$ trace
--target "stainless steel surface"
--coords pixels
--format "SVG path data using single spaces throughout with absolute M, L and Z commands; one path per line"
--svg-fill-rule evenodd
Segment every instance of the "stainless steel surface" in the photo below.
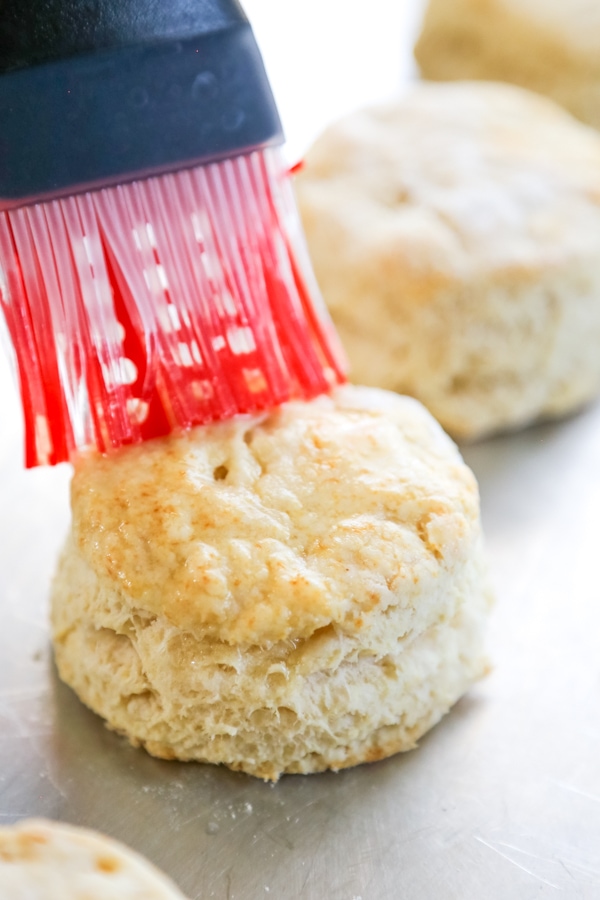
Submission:
M 124 840 L 169 872 L 192 898 L 306 898 L 310 900 L 387 900 L 433 898 L 600 898 L 600 656 L 599 651 L 600 405 L 571 419 L 472 447 L 465 454 L 480 480 L 489 551 L 498 597 L 488 642 L 495 669 L 412 753 L 336 775 L 285 778 L 275 787 L 220 769 L 155 761 L 111 733 L 57 680 L 51 662 L 46 621 L 46 600 L 52 567 L 67 521 L 67 471 L 21 471 L 16 410 L 4 398 L 5 418 L 0 446 L 0 601 L 4 615 L 0 635 L 0 816 L 3 822 L 40 814 L 92 826 Z
M 276 787 L 216 768 L 156 761 L 112 734 L 57 680 L 51 661 L 46 620 L 48 587 L 55 558 L 68 522 L 68 470 L 22 472 L 19 419 L 4 360 L 0 355 L 0 701 L 0 821 L 7 823 L 25 816 L 44 815 L 94 827 L 125 841 L 170 873 L 191 898 L 307 900 L 524 900 L 559 897 L 592 900 L 600 897 L 600 405 L 573 418 L 474 446 L 464 452 L 480 481 L 489 555 L 498 598 L 488 637 L 494 669 L 412 753 L 336 775 L 284 778 Z

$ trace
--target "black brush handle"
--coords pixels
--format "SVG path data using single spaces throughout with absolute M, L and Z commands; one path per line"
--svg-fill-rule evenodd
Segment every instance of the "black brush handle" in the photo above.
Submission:
M 237 0 L 2 0 L 0 7 L 0 208 L 6 208 L 236 155 L 283 141 L 281 125 L 259 51 L 250 26 Z

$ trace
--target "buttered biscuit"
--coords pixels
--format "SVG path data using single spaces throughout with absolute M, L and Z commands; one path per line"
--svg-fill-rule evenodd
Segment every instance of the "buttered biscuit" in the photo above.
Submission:
M 420 399 L 455 438 L 469 439 L 571 411 L 598 394 L 600 382 L 600 136 L 545 99 L 508 85 L 475 83 L 419 84 L 395 103 L 355 113 L 328 128 L 309 151 L 295 186 L 317 277 L 349 355 L 352 380 L 408 393 Z
M 265 415 L 239 418 L 125 450 L 110 458 L 86 458 L 76 466 L 72 489 L 73 527 L 53 585 L 52 614 L 56 659 L 61 677 L 115 729 L 156 756 L 219 763 L 274 781 L 282 772 L 311 772 L 354 765 L 414 747 L 418 738 L 441 718 L 483 670 L 482 636 L 490 599 L 483 564 L 477 486 L 455 447 L 420 404 L 411 399 L 376 390 L 348 386 L 308 403 L 291 403 Z
M 146 860 L 123 845 L 96 832 L 46 820 L 25 820 L 13 826 L 0 828 L 0 896 L 5 900 L 185 900 L 173 883 Z
M 422 32 L 415 49 L 415 54 L 424 77 L 435 80 L 484 79 L 510 82 L 549 96 L 583 121 L 600 129 L 600 0 L 429 0 Z

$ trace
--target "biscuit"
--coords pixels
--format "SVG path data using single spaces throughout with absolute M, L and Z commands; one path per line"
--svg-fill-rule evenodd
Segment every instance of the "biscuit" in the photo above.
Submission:
M 395 103 L 358 112 L 329 127 L 309 150 L 295 187 L 316 274 L 350 359 L 352 380 L 410 394 L 421 400 L 455 439 L 472 439 L 574 410 L 598 394 L 600 381 L 600 136 L 542 97 L 508 85 L 473 83 L 417 84 Z
M 52 612 L 55 653 L 60 676 L 113 728 L 158 757 L 221 763 L 271 781 L 284 772 L 305 773 L 341 768 L 413 748 L 418 738 L 436 723 L 483 672 L 482 637 L 490 600 L 483 558 L 477 485 L 454 445 L 417 401 L 373 389 L 346 386 L 308 403 L 290 403 L 270 413 L 216 424 L 126 450 L 113 457 L 83 459 L 76 468 L 72 488 L 73 527 L 53 585 Z
M 125 846 L 96 832 L 46 820 L 23 820 L 14 826 L 0 828 L 0 896 L 6 900 L 186 900 L 175 885 L 145 859 Z
M 484 79 L 510 82 L 549 96 L 583 121 L 600 129 L 600 3 L 587 0 L 457 0 L 430 0 L 425 16 L 423 28 L 415 49 L 415 55 L 423 75 L 432 80 Z

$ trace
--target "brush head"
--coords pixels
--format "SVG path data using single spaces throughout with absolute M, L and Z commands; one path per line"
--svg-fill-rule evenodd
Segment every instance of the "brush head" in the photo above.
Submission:
M 294 398 L 309 399 L 344 381 L 345 363 L 334 329 L 323 306 L 304 249 L 287 167 L 277 147 L 191 169 L 0 213 L 0 298 L 17 359 L 24 417 L 27 465 L 56 464 L 88 449 L 108 452 L 177 430 L 267 409 Z
M 15 350 L 25 423 L 26 465 L 55 464 L 86 450 L 106 452 L 180 429 L 270 408 L 293 398 L 312 398 L 344 380 L 344 361 L 333 327 L 324 309 L 306 257 L 285 162 L 274 144 L 282 140 L 278 114 L 249 24 L 235 0 L 112 0 L 5 0 L 0 9 L 0 52 L 4 51 L 4 73 L 0 75 L 0 303 Z
M 262 61 L 247 18 L 235 0 L 177 0 L 167 3 L 150 0 L 7 0 L 0 9 L 0 210 L 173 170 L 250 151 L 283 141 L 281 125 Z

